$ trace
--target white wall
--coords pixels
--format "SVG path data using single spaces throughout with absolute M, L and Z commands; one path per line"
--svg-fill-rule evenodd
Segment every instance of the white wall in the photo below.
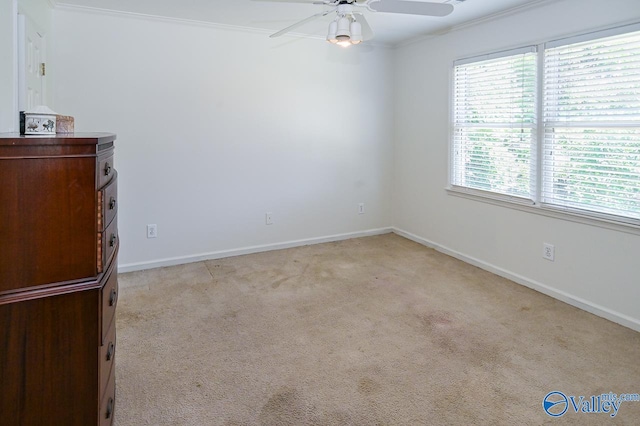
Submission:
M 16 37 L 16 20 L 17 6 L 15 0 L 0 0 L 0 56 L 3 60 L 0 60 L 0 133 L 15 131 L 17 122 L 17 112 L 15 111 L 17 103 L 17 94 L 15 85 L 15 81 L 17 69 L 16 57 L 17 53 L 15 49 Z
M 548 2 L 544 6 L 451 32 L 442 36 L 401 47 L 396 51 L 395 66 L 395 176 L 393 192 L 394 226 L 418 239 L 459 257 L 629 326 L 640 330 L 640 236 L 542 216 L 448 195 L 445 191 L 447 183 L 450 93 L 450 73 L 455 59 L 511 48 L 596 29 L 640 18 L 640 8 L 637 0 L 564 0 Z M 541 259 L 543 241 L 556 244 L 556 259 L 554 263 Z
M 51 0 L 18 0 L 18 12 L 29 16 L 33 22 L 37 25 L 38 29 L 44 32 L 46 37 L 50 34 L 52 29 L 52 13 Z
M 119 222 L 121 242 L 120 268 L 130 269 L 198 259 L 200 255 L 389 227 L 393 148 L 392 139 L 393 109 L 391 52 L 370 46 L 347 51 L 322 41 L 289 38 L 269 39 L 267 35 L 198 25 L 57 7 L 54 11 L 55 62 L 56 72 L 54 103 L 58 112 L 75 116 L 76 131 L 108 131 L 117 133 L 116 164 L 119 174 Z M 146 224 L 157 223 L 159 239 L 146 239 Z M 273 213 L 274 225 L 265 226 L 266 211 Z M 366 214 L 357 215 L 357 203 L 366 203 Z

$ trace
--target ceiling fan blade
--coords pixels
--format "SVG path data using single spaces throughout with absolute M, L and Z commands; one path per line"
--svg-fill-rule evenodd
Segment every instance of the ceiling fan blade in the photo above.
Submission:
M 370 8 L 378 12 L 396 13 L 409 14 L 441 17 L 450 14 L 455 8 L 450 4 L 414 1 L 392 0 L 382 0 L 374 2 L 370 3 Z
M 374 33 L 366 19 L 364 15 L 360 13 L 354 13 L 354 17 L 358 23 L 360 23 L 362 30 L 363 41 L 365 41 L 373 39 L 374 35 Z
M 318 13 L 313 15 L 288 27 L 285 28 L 275 33 L 270 35 L 270 38 L 278 37 L 296 28 L 301 26 L 306 23 L 315 19 L 326 16 L 330 13 L 335 12 L 336 8 L 320 13 Z

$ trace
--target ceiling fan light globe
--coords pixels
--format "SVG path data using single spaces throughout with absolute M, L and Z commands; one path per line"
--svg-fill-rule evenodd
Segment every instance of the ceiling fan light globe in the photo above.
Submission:
M 332 21 L 329 25 L 327 37 L 327 41 L 333 44 L 337 43 L 338 41 L 336 37 L 337 27 L 337 23 L 336 21 Z
M 350 47 L 352 44 L 350 40 L 345 40 L 341 41 L 338 41 L 337 44 L 338 45 L 345 48 Z
M 343 36 L 351 37 L 350 27 L 351 21 L 346 17 L 341 17 L 337 22 L 337 29 L 336 33 L 338 37 Z
M 356 38 L 362 39 L 362 28 L 361 24 L 356 21 L 352 21 L 350 25 L 350 29 L 351 37 L 355 39 Z

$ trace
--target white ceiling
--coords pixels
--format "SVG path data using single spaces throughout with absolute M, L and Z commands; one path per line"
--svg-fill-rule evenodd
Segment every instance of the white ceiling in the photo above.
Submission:
M 87 7 L 206 22 L 265 31 L 265 36 L 271 32 L 275 32 L 323 10 L 324 6 L 320 5 L 249 0 L 57 0 L 55 5 L 63 7 L 66 5 Z M 366 17 L 375 33 L 375 43 L 394 45 L 416 38 L 440 32 L 454 26 L 508 11 L 512 9 L 543 2 L 544 0 L 466 0 L 462 3 L 457 0 L 430 0 L 434 2 L 453 4 L 455 8 L 453 13 L 445 17 L 431 17 L 385 13 L 365 12 Z M 310 22 L 294 30 L 293 35 L 302 35 L 316 37 L 325 37 L 332 15 L 327 16 Z

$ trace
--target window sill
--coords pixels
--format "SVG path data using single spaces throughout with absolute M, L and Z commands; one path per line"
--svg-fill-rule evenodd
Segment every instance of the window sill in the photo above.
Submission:
M 485 194 L 479 191 L 463 190 L 452 187 L 444 188 L 449 195 L 477 201 L 539 215 L 588 225 L 611 230 L 637 235 L 640 235 L 640 226 L 636 225 L 603 218 L 599 218 L 571 211 L 563 211 L 545 207 L 535 204 L 530 200 L 519 199 L 514 197 L 502 196 L 489 193 Z

